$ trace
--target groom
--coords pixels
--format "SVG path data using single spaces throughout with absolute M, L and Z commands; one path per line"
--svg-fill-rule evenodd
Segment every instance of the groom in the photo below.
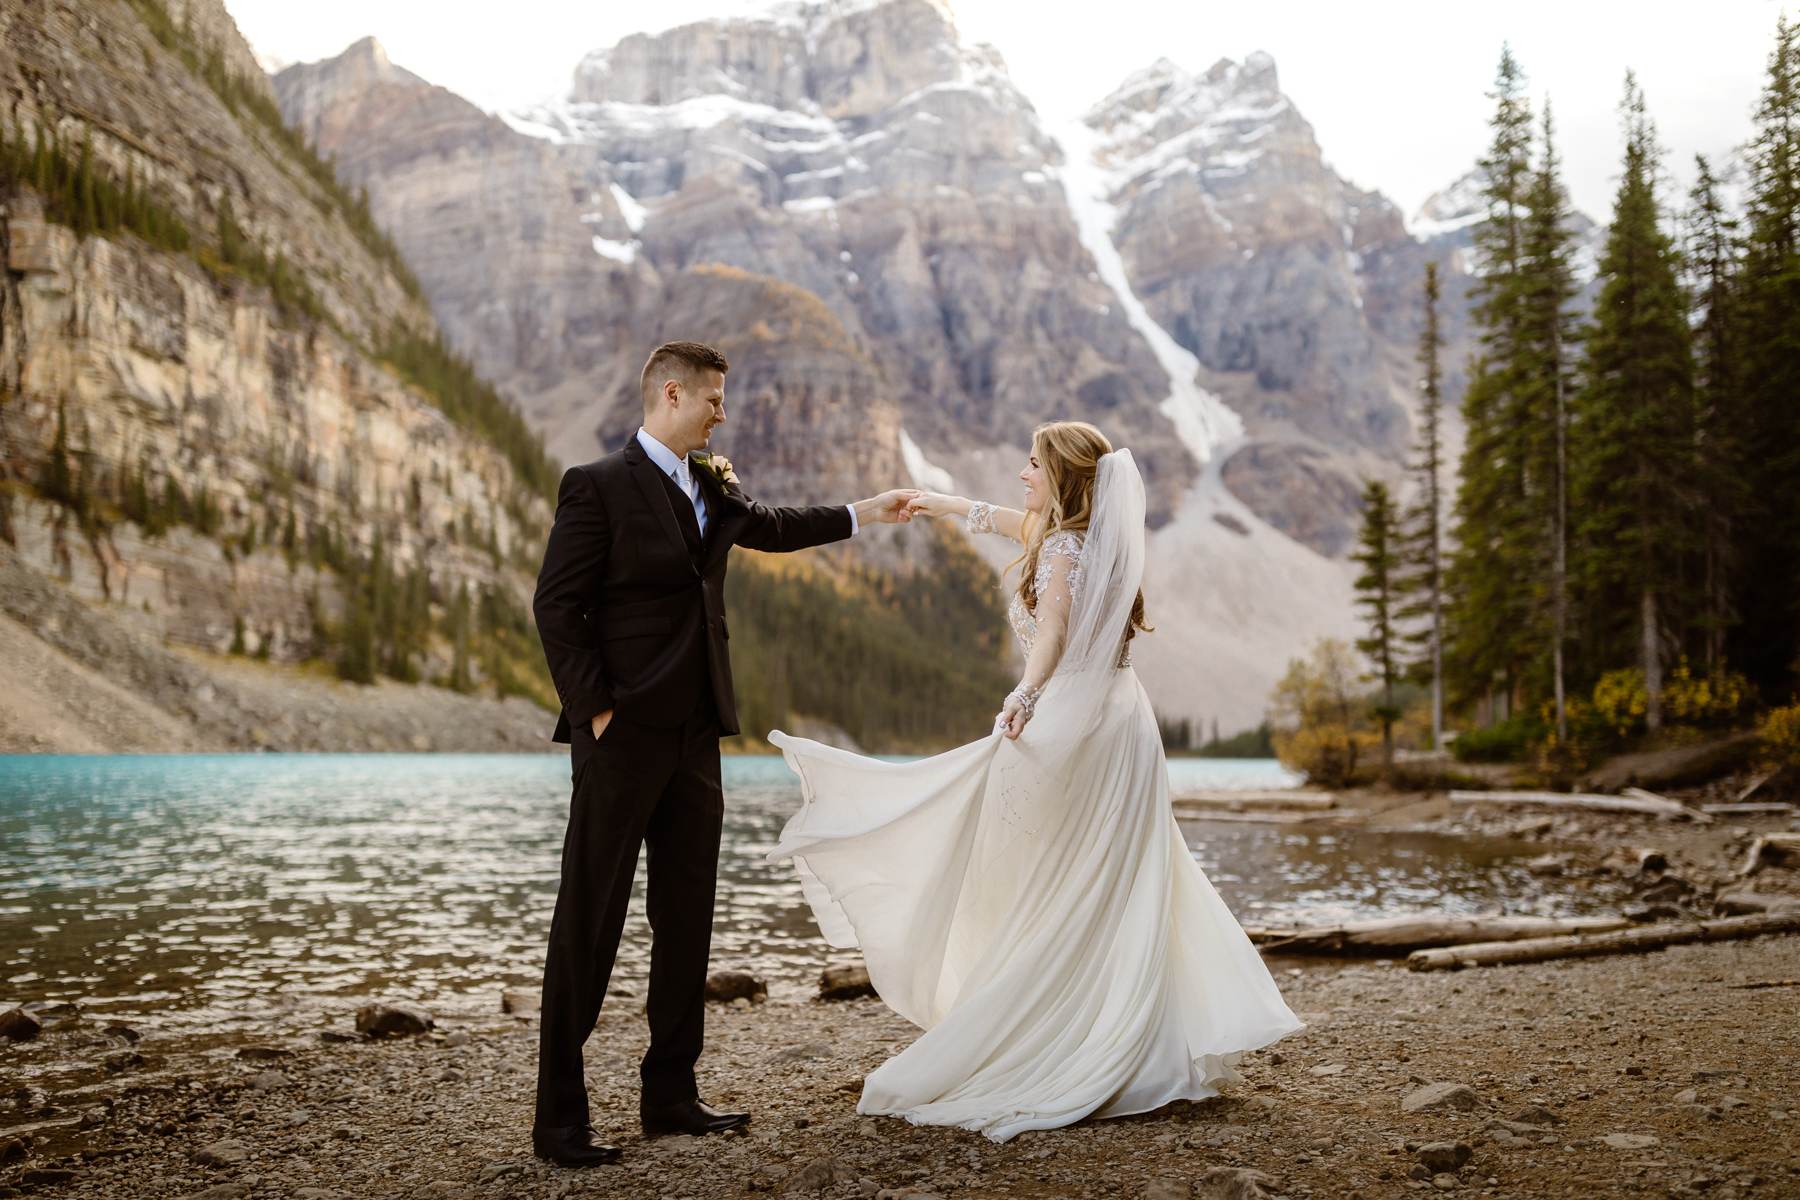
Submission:
M 712 429 L 724 421 L 725 358 L 709 345 L 677 341 L 656 348 L 642 371 L 643 425 L 621 450 L 564 472 L 533 609 L 562 710 L 553 740 L 571 743 L 573 793 L 545 969 L 533 1146 L 539 1156 L 570 1167 L 615 1162 L 619 1149 L 600 1143 L 591 1124 L 581 1050 L 597 1019 L 619 944 L 640 845 L 649 848 L 647 909 L 653 941 L 647 1010 L 652 1040 L 641 1065 L 640 1117 L 644 1136 L 713 1133 L 744 1125 L 750 1114 L 719 1112 L 699 1100 L 693 1068 L 702 1049 L 705 988 L 723 807 L 718 739 L 739 732 L 727 648 L 724 583 L 732 545 L 785 553 L 853 536 L 862 522 L 903 522 L 911 490 L 895 490 L 845 506 L 767 507 L 746 498 L 728 461 L 704 455 Z

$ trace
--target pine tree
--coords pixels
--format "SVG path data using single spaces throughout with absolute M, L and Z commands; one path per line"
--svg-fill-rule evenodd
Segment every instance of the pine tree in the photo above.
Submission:
M 1482 273 L 1471 290 L 1476 302 L 1471 313 L 1481 338 L 1462 405 L 1467 429 L 1455 506 L 1456 546 L 1447 575 L 1455 636 L 1449 658 L 1460 690 L 1486 699 L 1491 716 L 1520 698 L 1532 663 L 1545 647 L 1532 582 L 1542 578 L 1545 523 L 1541 499 L 1530 490 L 1535 478 L 1527 346 L 1530 310 L 1525 238 L 1530 211 L 1532 119 L 1522 71 L 1508 48 L 1503 48 L 1492 97 L 1496 102 L 1491 146 L 1482 160 L 1488 212 L 1473 234 Z
M 451 608 L 449 622 L 449 637 L 452 644 L 452 663 L 449 686 L 460 693 L 473 690 L 471 671 L 470 651 L 472 614 L 467 581 L 463 581 L 459 586 Z
M 1375 666 L 1374 678 L 1380 680 L 1383 699 L 1374 710 L 1383 728 L 1383 779 L 1391 779 L 1393 767 L 1393 724 L 1399 713 L 1395 698 L 1395 687 L 1400 671 L 1397 630 L 1398 520 L 1395 504 L 1385 483 L 1374 479 L 1367 483 L 1362 496 L 1364 510 L 1358 548 L 1349 556 L 1364 568 L 1354 584 L 1370 633 L 1355 644 Z
M 1740 249 L 1736 221 L 1728 214 L 1718 194 L 1718 182 L 1704 156 L 1696 155 L 1696 181 L 1690 194 L 1684 264 L 1687 269 L 1695 368 L 1694 463 L 1700 551 L 1701 611 L 1695 623 L 1700 642 L 1697 654 L 1711 676 L 1727 670 L 1725 636 L 1738 615 L 1732 583 L 1739 560 L 1735 547 L 1744 530 L 1744 516 L 1750 499 L 1745 483 L 1748 474 L 1743 407 L 1743 348 L 1741 344 L 1738 262 Z
M 1623 173 L 1600 269 L 1602 286 L 1585 362 L 1585 385 L 1579 397 L 1580 457 L 1576 494 L 1582 523 L 1584 589 L 1601 664 L 1628 660 L 1635 639 L 1647 696 L 1646 726 L 1653 732 L 1660 727 L 1664 630 L 1687 541 L 1693 371 L 1684 297 L 1678 285 L 1675 247 L 1660 225 L 1656 194 L 1657 146 L 1640 87 L 1628 72 L 1623 106 L 1626 146 Z
M 1736 587 L 1742 617 L 1733 658 L 1771 701 L 1787 698 L 1800 671 L 1800 506 L 1795 503 L 1796 481 L 1800 479 L 1800 27 L 1778 16 L 1776 42 L 1755 116 L 1756 130 L 1747 154 L 1746 236 L 1742 270 L 1743 423 L 1747 445 L 1752 448 L 1744 473 L 1753 507 L 1744 528 Z
M 1414 500 L 1400 529 L 1402 602 L 1396 614 L 1401 622 L 1412 627 L 1404 636 L 1406 643 L 1424 649 L 1417 667 L 1431 685 L 1432 749 L 1441 748 L 1444 724 L 1444 580 L 1441 417 L 1442 409 L 1440 350 L 1443 344 L 1437 307 L 1441 296 L 1436 262 L 1426 262 L 1423 288 L 1424 314 L 1418 356 L 1421 371 L 1420 431 L 1411 469 L 1416 481 Z
M 1533 589 L 1545 593 L 1535 607 L 1549 610 L 1550 681 L 1557 738 L 1566 739 L 1566 649 L 1568 637 L 1568 544 L 1567 461 L 1568 409 L 1576 316 L 1570 305 L 1578 292 L 1571 261 L 1570 211 L 1561 178 L 1550 103 L 1545 101 L 1539 163 L 1532 177 L 1524 242 L 1524 284 L 1525 330 L 1520 385 L 1523 396 L 1521 426 L 1526 472 L 1524 487 L 1531 515 L 1542 522 L 1541 561 L 1549 570 L 1532 576 Z

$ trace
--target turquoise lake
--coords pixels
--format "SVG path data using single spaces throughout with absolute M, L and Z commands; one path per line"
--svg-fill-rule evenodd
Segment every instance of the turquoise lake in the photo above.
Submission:
M 569 796 L 568 760 L 556 755 L 353 754 L 0 757 L 0 1003 L 67 998 L 118 1013 L 159 1013 L 164 1023 L 204 1027 L 274 1006 L 342 1008 L 345 998 L 404 997 L 448 1010 L 494 1011 L 501 987 L 534 985 L 541 965 Z M 1476 846 L 1446 836 L 1216 822 L 1183 822 L 1188 844 L 1245 923 L 1374 915 L 1430 908 L 1542 907 L 1536 886 L 1507 847 Z M 800 795 L 779 757 L 727 757 L 724 764 L 727 810 L 716 911 L 713 966 L 758 971 L 778 993 L 804 994 L 828 958 L 790 868 L 762 862 Z M 1174 788 L 1268 788 L 1295 782 L 1274 760 L 1173 759 Z M 638 899 L 621 949 L 615 994 L 635 995 L 647 970 L 641 863 Z

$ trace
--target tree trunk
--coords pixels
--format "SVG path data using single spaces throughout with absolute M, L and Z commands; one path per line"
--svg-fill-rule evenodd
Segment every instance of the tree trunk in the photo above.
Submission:
M 1662 722 L 1661 700 L 1662 678 L 1657 629 L 1657 606 L 1655 589 L 1646 585 L 1642 594 L 1642 662 L 1646 693 L 1646 729 L 1653 733 L 1660 729 Z
M 1614 931 L 1631 927 L 1631 921 L 1621 917 L 1454 916 L 1445 914 L 1426 914 L 1313 927 L 1281 928 L 1250 928 L 1245 931 L 1264 953 L 1317 954 L 1396 954 L 1422 948 Z

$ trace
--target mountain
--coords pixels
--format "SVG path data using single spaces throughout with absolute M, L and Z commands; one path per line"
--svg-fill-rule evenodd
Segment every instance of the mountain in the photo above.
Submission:
M 1015 86 L 993 47 L 965 43 L 945 6 L 930 0 L 801 3 L 624 38 L 584 57 L 560 99 L 493 116 L 393 65 L 371 40 L 323 62 L 287 66 L 273 82 L 284 111 L 337 165 L 400 244 L 455 345 L 510 392 L 558 458 L 579 461 L 618 443 L 637 422 L 636 372 L 650 345 L 673 335 L 717 341 L 734 363 L 720 443 L 758 494 L 779 500 L 832 498 L 907 479 L 1007 501 L 1036 423 L 1069 416 L 1091 419 L 1134 452 L 1148 480 L 1153 535 L 1147 598 L 1165 633 L 1138 669 L 1164 712 L 1253 725 L 1286 661 L 1316 636 L 1354 632 L 1346 551 L 1355 534 L 1364 477 L 1398 478 L 1411 435 L 1420 276 L 1432 257 L 1463 287 L 1453 248 L 1414 236 L 1392 202 L 1335 174 L 1264 53 L 1192 74 L 1164 59 L 1134 74 L 1069 127 L 1050 128 Z M 919 539 L 899 536 L 887 564 L 923 562 Z M 976 548 L 996 567 L 1011 555 L 981 539 Z M 1445 362 L 1460 373 L 1463 344 L 1453 341 Z

